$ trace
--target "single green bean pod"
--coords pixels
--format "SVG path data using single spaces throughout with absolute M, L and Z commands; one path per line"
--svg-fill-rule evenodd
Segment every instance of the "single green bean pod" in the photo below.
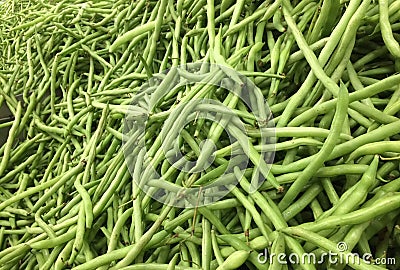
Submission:
M 246 262 L 250 254 L 250 251 L 240 250 L 238 251 L 236 251 L 229 256 L 217 269 L 218 270 L 232 270 L 236 269 Z

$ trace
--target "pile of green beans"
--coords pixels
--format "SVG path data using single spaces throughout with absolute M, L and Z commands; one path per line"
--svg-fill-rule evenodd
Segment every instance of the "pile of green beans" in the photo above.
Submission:
M 78 270 L 101 269 L 161 269 L 221 269 L 400 269 L 400 0 L 279 0 L 275 1 L 227 0 L 117 0 L 85 1 L 5 0 L 0 3 L 0 108 L 7 107 L 14 117 L 0 123 L 0 136 L 8 137 L 4 145 L 0 145 L 0 270 L 35 269 L 73 269 Z M 142 191 L 134 179 L 142 176 L 130 173 L 124 154 L 124 116 L 131 102 L 144 96 L 142 85 L 166 70 L 188 63 L 211 63 L 228 67 L 248 77 L 260 90 L 259 102 L 267 104 L 273 115 L 274 128 L 262 126 L 252 119 L 251 111 L 230 92 L 222 87 L 210 87 L 201 83 L 205 76 L 181 73 L 197 83 L 192 86 L 178 87 L 167 94 L 150 116 L 145 138 L 150 157 L 156 157 L 159 173 L 177 187 L 187 183 L 201 185 L 215 181 L 240 145 L 229 141 L 227 134 L 218 126 L 202 120 L 191 122 L 179 135 L 180 150 L 193 160 L 202 160 L 200 145 L 204 139 L 212 139 L 217 145 L 210 169 L 197 173 L 175 171 L 164 155 L 159 153 L 160 131 L 176 105 L 197 97 L 207 98 L 222 103 L 238 115 L 245 125 L 236 135 L 249 144 L 249 163 L 246 168 L 234 167 L 229 177 L 240 182 L 224 198 L 212 204 L 185 209 L 163 204 Z M 328 252 L 368 255 L 368 261 L 354 262 L 306 261 L 292 262 L 288 255 L 302 256 L 312 254 L 320 259 Z M 256 162 L 256 158 L 275 150 L 275 157 L 264 183 L 253 193 L 251 184 L 253 179 L 266 171 L 265 164 Z M 275 257 L 260 260 L 260 254 L 286 254 L 285 264 Z M 262 136 L 274 133 L 276 144 L 265 144 Z M 135 169 L 151 165 L 139 158 Z

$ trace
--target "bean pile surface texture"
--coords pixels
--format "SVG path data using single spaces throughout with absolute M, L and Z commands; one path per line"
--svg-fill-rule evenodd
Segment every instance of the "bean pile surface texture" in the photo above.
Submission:
M 139 270 L 316 269 L 400 269 L 400 0 L 278 0 L 274 1 L 228 0 L 111 0 L 88 1 L 5 0 L 0 2 L 0 110 L 8 110 L 13 117 L 0 119 L 0 136 L 6 139 L 0 147 L 0 270 L 36 269 L 113 270 Z

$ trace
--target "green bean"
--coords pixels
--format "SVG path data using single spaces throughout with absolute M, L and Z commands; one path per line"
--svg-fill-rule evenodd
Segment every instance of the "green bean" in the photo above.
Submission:
M 42 208 L 43 209 L 39 209 L 35 214 L 35 220 L 36 222 L 43 230 L 49 237 L 51 239 L 57 238 L 56 237 L 55 232 L 53 231 L 51 227 L 46 224 L 41 218 L 41 214 L 44 209 Z
M 50 248 L 55 247 L 60 244 L 65 243 L 73 239 L 75 235 L 77 227 L 71 227 L 67 233 L 61 235 L 54 238 L 55 239 L 44 240 L 36 242 L 29 244 L 29 247 L 33 249 L 39 249 Z
M 248 138 L 244 138 L 243 134 L 235 127 L 236 128 L 231 127 L 231 131 L 239 142 L 244 150 L 246 154 L 250 159 L 260 170 L 260 171 L 267 180 L 278 190 L 282 190 L 284 188 L 278 184 L 276 180 L 270 172 L 266 171 L 267 165 L 266 165 L 264 160 L 260 158 L 260 156 L 249 141 L 248 142 Z
M 289 65 L 293 64 L 298 61 L 305 57 L 303 51 L 300 50 L 290 55 L 287 64 Z M 319 49 L 323 48 L 323 46 L 325 46 L 328 40 L 328 38 L 324 38 L 319 40 L 314 43 L 309 45 L 309 46 L 312 51 L 320 50 Z
M 328 59 L 339 41 L 340 37 L 343 33 L 348 22 L 359 5 L 360 1 L 354 1 L 350 3 L 350 4 L 345 13 L 332 33 L 331 36 L 326 45 L 321 52 L 319 58 L 320 63 L 323 65 L 328 61 Z M 276 127 L 281 127 L 285 126 L 288 122 L 290 117 L 300 101 L 303 100 L 308 90 L 316 80 L 314 76 L 311 72 L 307 77 L 306 81 L 302 85 L 298 92 L 295 94 L 296 98 L 291 99 L 278 122 Z
M 26 169 L 26 167 L 32 163 L 37 159 L 38 155 L 39 154 L 34 154 L 26 159 L 24 162 L 22 162 L 12 170 L 10 171 L 0 179 L 0 182 L 1 184 L 10 180 L 11 178 L 12 180 L 15 176 L 16 175 L 25 169 Z
M 145 246 L 154 234 L 155 232 L 161 224 L 167 215 L 171 208 L 172 207 L 168 206 L 163 209 L 163 211 L 161 215 L 160 215 L 158 219 L 152 226 L 139 240 L 136 244 L 135 247 L 130 250 L 123 260 L 122 260 L 116 265 L 117 269 L 122 269 L 120 268 L 128 265 L 138 256 L 141 251 L 141 248 Z
M 51 266 L 55 261 L 64 248 L 66 246 L 62 246 L 62 245 L 54 248 L 50 254 L 46 259 L 46 261 L 42 266 L 41 268 L 45 270 L 47 270 L 51 268 Z M 70 243 L 72 243 L 71 241 Z
M 352 140 L 352 143 L 343 143 L 336 147 L 329 158 L 337 158 L 337 157 L 342 155 L 343 154 L 347 154 L 353 151 L 359 147 L 359 146 L 373 142 L 385 139 L 396 134 L 398 122 L 393 122 L 393 123 L 386 125 L 383 126 L 366 134 L 360 136 Z M 346 147 L 349 148 L 350 146 L 350 149 L 346 149 Z M 394 131 L 395 133 L 391 132 Z
M 231 191 L 233 195 L 237 197 L 237 198 L 243 205 L 251 214 L 254 221 L 259 227 L 264 237 L 268 240 L 269 240 L 269 234 L 272 232 L 270 228 L 264 224 L 260 215 L 257 211 L 255 207 L 250 203 L 248 199 L 246 199 L 244 195 L 236 188 L 233 188 Z
M 12 31 L 16 31 L 21 29 L 28 28 L 34 25 L 38 24 L 46 19 L 46 16 L 41 16 L 43 17 L 38 17 L 38 18 L 29 22 L 19 25 L 18 26 L 11 29 L 9 30 Z M 51 16 L 51 19 L 56 16 L 52 15 L 54 16 Z
M 196 246 L 193 242 L 189 241 L 186 241 L 185 244 L 188 249 L 191 258 L 191 262 L 193 266 L 195 265 L 200 266 L 201 264 L 200 260 L 200 255 Z
M 365 229 L 369 226 L 369 222 L 366 222 L 366 223 L 353 226 L 347 234 L 343 240 L 343 242 L 347 244 L 347 250 L 349 251 L 353 250 L 353 249 L 358 241 L 360 240 L 361 236 Z M 345 268 L 343 264 L 340 265 L 335 268 L 341 269 Z
M 308 8 L 305 8 L 313 4 L 315 5 L 315 3 L 310 3 L 314 1 L 308 0 L 307 1 L 303 1 L 298 3 L 297 4 L 294 8 L 290 6 L 291 10 L 291 14 L 293 15 L 303 12 Z
M 371 121 L 363 116 L 363 115 L 356 111 L 350 108 L 349 107 L 348 112 L 352 119 L 353 119 L 361 125 L 367 128 L 371 126 L 372 125 Z
M 323 210 L 320 204 L 317 199 L 317 198 L 315 199 L 311 202 L 310 207 L 313 213 L 314 219 L 317 219 L 323 212 Z
M 329 160 L 345 155 L 353 151 L 360 146 L 370 142 L 378 141 L 394 135 L 398 133 L 398 127 L 399 123 L 396 122 L 383 126 L 378 129 L 371 132 L 363 135 L 352 140 L 348 143 L 344 143 L 337 146 L 329 156 Z M 280 165 L 276 165 L 272 166 L 271 171 L 274 173 L 285 173 L 294 171 L 298 171 L 304 169 L 312 158 L 312 156 L 310 157 L 304 158 L 285 166 Z
M 118 49 L 117 48 L 136 37 L 144 33 L 148 32 L 152 30 L 156 27 L 156 21 L 151 21 L 153 22 L 149 22 L 146 24 L 142 25 L 139 27 L 127 32 L 123 35 L 116 39 L 109 49 L 110 52 L 114 52 Z
M 301 137 L 305 136 L 316 137 L 326 138 L 329 134 L 329 130 L 327 129 L 312 127 L 284 127 L 280 128 L 261 128 L 260 130 L 261 134 L 268 136 L 285 137 Z M 247 129 L 247 134 L 252 137 L 261 136 L 259 132 L 255 132 L 255 131 L 251 129 Z M 343 133 L 338 137 L 343 140 L 351 140 L 352 137 Z
M 1 264 L 5 264 L 5 263 L 10 261 L 14 258 L 18 258 L 19 256 L 24 255 L 29 251 L 29 245 L 25 244 L 20 244 L 22 245 L 18 245 L 11 247 L 12 250 L 7 249 L 3 251 L 2 258 L 1 256 L 0 262 Z M 7 252 L 4 252 L 5 251 Z
M 208 208 L 204 207 L 199 207 L 197 210 L 210 221 L 210 222 L 219 232 L 224 234 L 228 234 L 229 232 L 225 226 Z
M 359 209 L 354 211 L 350 213 L 339 216 L 330 216 L 320 220 L 314 223 L 305 223 L 300 226 L 306 226 L 308 230 L 315 231 L 319 231 L 325 229 L 334 228 L 341 225 L 359 224 L 367 221 L 373 218 L 390 212 L 396 209 L 395 204 L 399 198 L 398 194 L 393 194 L 383 198 L 377 199 L 374 206 L 370 206 Z
M 339 87 L 325 74 L 312 50 L 310 49 L 301 33 L 295 24 L 293 20 L 287 11 L 287 8 L 283 8 L 283 12 L 286 20 L 290 29 L 293 33 L 300 48 L 303 52 L 305 57 L 309 63 L 315 75 L 333 95 L 337 96 L 339 92 Z
M 268 269 L 270 270 L 281 269 L 282 267 L 278 258 L 279 254 L 283 254 L 285 250 L 285 240 L 284 236 L 280 233 L 279 232 L 275 240 L 272 245 L 271 250 L 271 254 L 273 254 L 277 256 L 273 256 L 272 260 Z
M 23 198 L 41 191 L 47 188 L 52 186 L 59 181 L 63 182 L 68 180 L 71 176 L 75 175 L 80 171 L 81 171 L 83 166 L 80 162 L 77 166 L 72 169 L 68 171 L 69 172 L 61 177 L 59 176 L 38 186 L 33 187 L 1 203 L 0 204 L 0 210 L 2 210 L 6 207 L 18 201 Z
M 211 230 L 211 234 L 212 246 L 214 254 L 218 263 L 218 265 L 220 265 L 222 264 L 224 260 L 219 247 L 217 241 L 216 235 L 214 230 Z
M 393 75 L 374 84 L 356 92 L 349 94 L 349 103 L 367 98 L 377 94 L 395 85 L 400 79 L 400 75 Z M 289 126 L 292 126 L 294 123 L 294 126 L 300 125 L 299 120 L 306 117 L 309 119 L 310 115 L 308 114 L 318 111 L 320 112 L 325 111 L 329 108 L 330 109 L 334 107 L 338 99 L 336 99 L 329 101 L 325 102 L 317 106 L 298 116 L 289 123 Z
M 212 236 L 211 225 L 209 221 L 203 217 L 202 222 L 203 235 L 202 240 L 202 256 L 201 260 L 202 264 L 201 267 L 206 270 L 210 269 L 210 265 L 212 257 Z
M 337 137 L 340 133 L 342 127 L 341 125 L 344 120 L 344 117 L 347 111 L 348 101 L 348 95 L 347 90 L 343 85 L 340 89 L 339 98 L 341 99 L 339 100 L 334 119 L 332 123 L 332 132 L 328 136 L 324 144 L 321 149 L 315 157 L 311 162 L 305 169 L 299 177 L 291 186 L 279 204 L 280 209 L 286 209 L 299 193 L 299 188 L 305 185 L 316 171 L 320 168 L 325 161 L 328 155 L 334 148 Z
M 242 265 L 247 259 L 249 257 L 250 253 L 249 251 L 239 250 L 240 251 L 236 251 L 229 256 L 217 269 L 218 270 L 225 270 L 236 269 Z
M 388 9 L 388 1 L 386 0 L 379 0 L 379 21 L 383 40 L 388 50 L 394 57 L 399 58 L 400 58 L 400 47 L 397 41 L 394 39 L 389 20 Z
M 17 108 L 17 109 L 14 121 L 9 131 L 8 137 L 5 146 L 2 159 L 0 163 L 0 177 L 4 173 L 7 167 L 8 163 L 10 163 L 10 157 L 11 151 L 14 141 L 14 137 L 16 132 L 19 127 L 19 125 L 21 120 L 22 108 L 21 103 L 18 103 Z
M 384 141 L 382 142 L 378 142 L 366 144 L 360 147 L 350 154 L 347 161 L 355 159 L 363 155 L 380 154 L 382 154 L 386 152 L 399 152 L 398 144 L 395 142 L 388 141 Z
M 306 190 L 306 191 L 296 202 L 292 204 L 281 213 L 286 221 L 289 220 L 294 217 L 308 205 L 309 205 L 314 198 L 322 191 L 322 187 L 318 184 L 314 184 Z
M 87 46 L 83 44 L 81 44 L 82 48 L 92 57 L 102 64 L 103 65 L 109 68 L 112 68 L 112 65 L 109 63 L 103 58 L 97 54 L 97 53 L 93 51 Z
M 81 251 L 83 244 L 85 232 L 86 216 L 85 217 L 86 213 L 85 205 L 81 203 L 78 214 L 78 218 L 76 232 L 75 239 L 72 246 L 72 250 L 69 256 L 68 264 L 72 264 L 74 261 L 76 257 Z
M 281 227 L 285 227 L 285 223 L 283 219 L 279 214 L 275 213 L 277 215 L 274 215 L 274 211 L 261 194 L 261 193 L 256 192 L 251 194 L 255 203 L 262 209 L 264 213 L 274 225 L 274 226 L 279 228 Z M 243 176 L 239 178 L 240 175 L 240 171 L 239 168 L 235 167 L 235 176 L 237 177 L 241 180 L 239 182 L 242 187 L 243 188 L 247 191 L 249 190 L 250 186 L 250 184 Z
M 230 244 L 235 250 L 239 251 L 243 251 L 247 253 L 247 256 L 242 256 L 247 258 L 244 260 L 248 259 L 251 263 L 257 267 L 262 267 L 262 265 L 258 260 L 256 254 L 251 252 L 251 248 L 246 245 L 245 242 L 243 242 L 236 237 L 235 236 L 227 235 L 219 235 L 218 238 L 219 238 L 223 241 Z M 231 258 L 228 262 L 230 262 L 233 257 L 231 257 Z M 241 264 L 245 263 L 242 260 Z M 221 266 L 225 264 L 223 263 L 222 262 Z
M 260 22 L 269 20 L 276 12 L 277 10 L 281 5 L 282 1 L 281 0 L 277 0 L 279 1 L 276 1 L 268 7 L 268 8 L 261 19 L 260 18 Z
M 229 28 L 230 28 L 237 24 L 238 21 L 240 17 L 240 15 L 245 4 L 245 1 L 239 0 L 241 1 L 237 1 L 234 6 L 234 9 L 231 20 L 230 21 Z
M 27 88 L 25 89 L 29 89 L 29 88 L 33 82 L 34 74 L 34 67 L 32 61 L 32 44 L 32 40 L 30 37 L 27 42 L 27 52 L 26 50 L 27 55 L 29 70 L 28 69 L 29 75 L 29 77 L 25 87 Z
M 273 24 L 276 29 L 280 32 L 285 32 L 286 30 L 287 29 L 283 26 L 281 21 L 282 17 L 282 13 L 280 9 L 278 9 L 273 16 Z
M 83 201 L 83 204 L 82 204 L 84 208 L 85 218 L 86 228 L 91 228 L 91 227 L 93 220 L 93 209 L 89 194 L 80 182 L 79 177 L 74 183 L 74 185 L 77 190 L 81 196 Z
M 166 0 L 160 2 L 160 6 L 158 11 L 158 15 L 156 19 L 156 23 L 154 27 L 154 30 L 152 38 L 153 42 L 151 43 L 153 44 L 151 48 L 147 58 L 147 62 L 150 62 L 153 58 L 156 51 L 156 47 L 157 41 L 159 38 L 161 29 L 161 25 L 163 21 L 164 14 L 166 10 L 167 2 Z
M 72 241 L 69 241 L 64 247 L 63 249 L 58 256 L 57 259 L 54 264 L 54 269 L 62 269 L 64 268 L 67 261 L 67 259 L 71 253 L 72 249 L 73 243 Z
M 175 270 L 176 268 L 176 264 L 179 257 L 179 254 L 175 254 L 172 259 L 168 265 L 168 266 L 167 270 Z
M 108 246 L 107 253 L 111 252 L 111 251 L 115 250 L 116 246 L 117 246 L 119 235 L 121 231 L 124 224 L 131 215 L 132 217 L 133 209 L 134 208 L 130 208 L 124 212 L 119 218 L 115 224 L 114 229 L 113 227 L 112 233 L 110 237 L 110 242 Z
M 343 214 L 348 213 L 352 210 L 360 205 L 365 199 L 368 192 L 374 184 L 377 170 L 378 162 L 378 158 L 379 157 L 375 156 L 374 160 L 364 174 L 360 181 L 352 187 L 345 192 L 340 199 L 334 206 L 331 210 L 324 213 L 323 215 L 324 217 L 332 213 L 332 211 L 334 215 L 339 215 Z

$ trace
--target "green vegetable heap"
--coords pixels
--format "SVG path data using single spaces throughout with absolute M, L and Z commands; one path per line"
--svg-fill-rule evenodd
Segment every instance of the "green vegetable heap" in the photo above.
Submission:
M 5 0 L 0 3 L 0 111 L 8 110 L 13 117 L 0 120 L 0 136 L 7 140 L 0 147 L 0 270 L 35 269 L 171 270 L 276 269 L 400 269 L 400 0 L 264 0 L 184 0 L 88 1 Z M 175 205 L 175 201 L 188 199 L 181 189 L 195 187 L 199 197 L 191 197 L 190 204 Z M 227 190 L 219 189 L 205 199 L 199 195 L 208 186 L 222 183 Z M 126 126 L 140 123 L 146 118 L 143 136 Z M 216 122 L 191 112 L 212 112 Z M 181 81 L 169 81 L 169 71 L 180 73 Z M 197 164 L 188 169 L 180 163 L 183 159 Z M 207 99 L 211 103 L 195 105 L 196 99 Z M 249 103 L 244 102 L 238 93 L 247 93 Z M 161 178 L 150 178 L 150 169 Z M 190 71 L 191 62 L 200 68 Z M 335 261 L 326 255 L 335 253 Z M 142 148 L 128 148 L 143 143 Z M 127 158 L 128 151 L 135 159 Z

